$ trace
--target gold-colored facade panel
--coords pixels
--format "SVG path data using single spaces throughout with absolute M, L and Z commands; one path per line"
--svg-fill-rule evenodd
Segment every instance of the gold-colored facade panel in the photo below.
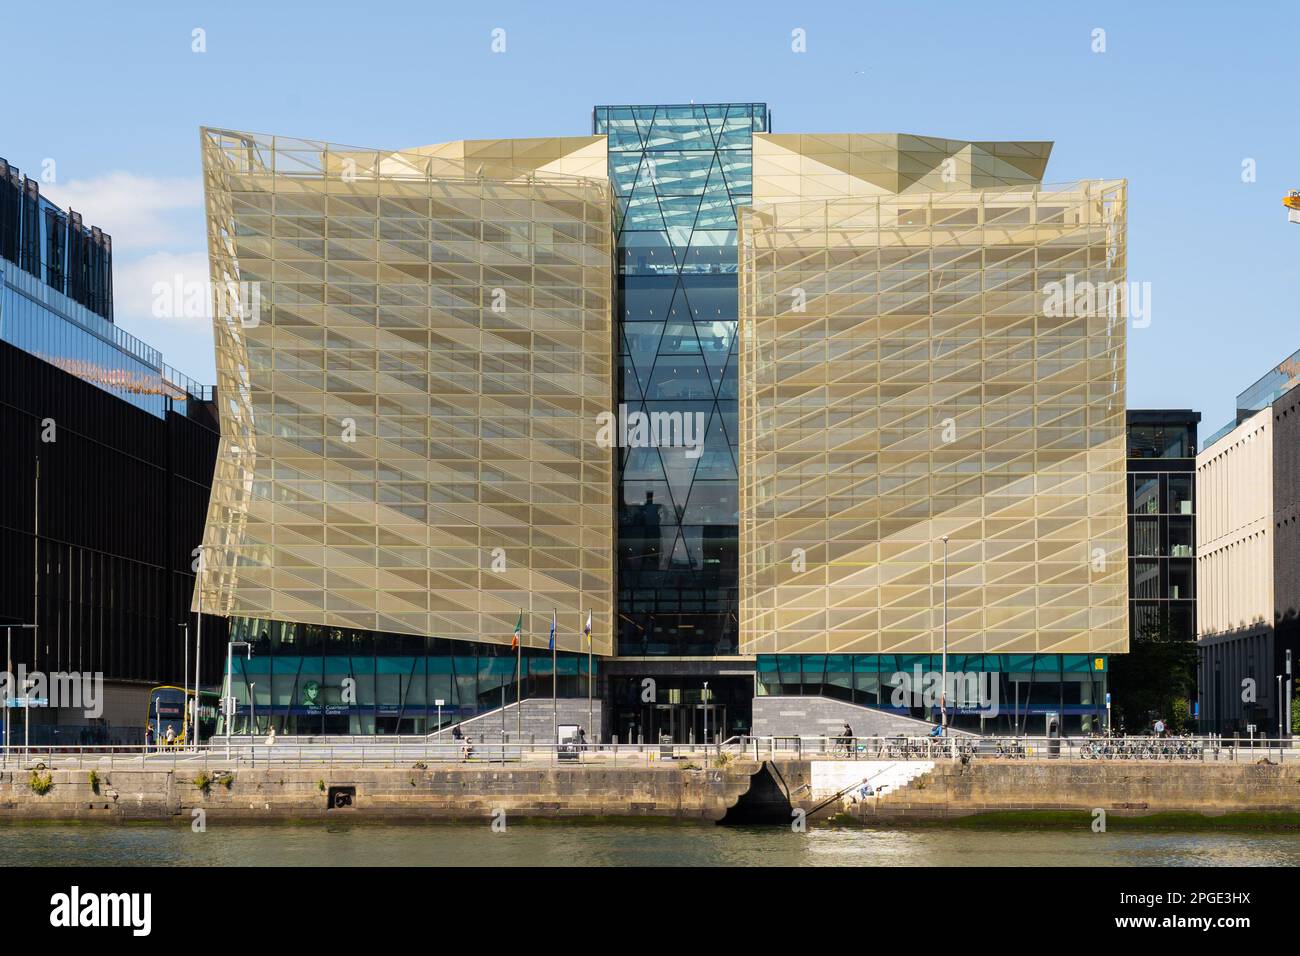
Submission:
M 435 175 L 442 175 L 512 179 L 531 174 L 556 174 L 601 179 L 608 177 L 607 137 L 603 135 L 525 139 L 465 140 L 414 148 L 411 152 L 427 156 L 437 161 L 432 168 Z
M 753 185 L 755 201 L 812 200 L 997 188 L 1040 183 L 1053 145 L 1049 142 L 970 142 L 901 134 L 785 134 L 755 133 L 753 139 Z
M 943 535 L 948 535 L 948 647 L 955 653 L 1120 653 L 1127 650 L 1127 555 L 1125 474 L 1125 184 L 1096 180 L 1055 188 L 1028 182 L 995 189 L 948 182 L 943 190 L 869 196 L 828 195 L 825 183 L 763 183 L 759 152 L 783 137 L 755 136 L 755 202 L 740 218 L 740 633 L 742 653 L 934 653 L 942 648 Z M 983 144 L 975 159 L 997 158 L 1041 176 L 1035 144 Z M 848 166 L 839 142 L 815 137 L 819 168 Z M 933 149 L 939 174 L 947 156 L 973 150 Z
M 202 133 L 222 438 L 204 539 L 204 562 L 194 605 L 210 613 L 508 644 L 521 608 L 526 615 L 526 643 L 543 647 L 552 610 L 559 614 L 558 649 L 586 651 L 579 629 L 591 611 L 595 653 L 613 652 L 613 453 L 596 442 L 597 416 L 613 407 L 611 202 L 602 137 L 477 141 L 393 153 L 210 129 Z

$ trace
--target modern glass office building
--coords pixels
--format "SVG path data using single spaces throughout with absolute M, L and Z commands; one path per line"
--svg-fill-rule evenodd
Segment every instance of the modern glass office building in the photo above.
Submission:
M 737 512 L 737 306 L 736 209 L 751 202 L 752 135 L 768 131 L 766 107 L 760 104 L 597 107 L 593 131 L 608 136 L 610 178 L 616 200 L 617 241 L 615 314 L 621 360 L 617 388 L 618 403 L 632 411 L 674 413 L 697 420 L 702 446 L 620 448 L 618 474 L 618 652 L 630 656 L 729 656 L 738 653 Z
M 1050 143 L 976 143 L 892 134 L 776 135 L 763 103 L 597 106 L 591 136 L 459 142 L 388 152 L 219 130 L 202 133 L 214 280 L 219 288 L 256 288 L 259 316 L 242 301 L 216 319 L 223 435 L 196 603 L 226 616 L 254 649 L 232 688 L 245 712 L 288 731 L 417 732 L 437 725 L 429 701 L 442 698 L 444 724 L 512 703 L 518 678 L 527 697 L 548 692 L 547 629 L 556 618 L 560 694 L 596 693 L 606 704 L 603 737 L 689 739 L 748 730 L 754 696 L 815 695 L 881 709 L 881 675 L 942 650 L 943 535 L 949 535 L 949 651 L 1004 683 L 1017 728 L 1037 708 L 1089 720 L 1103 708 L 1106 656 L 1127 648 L 1127 549 L 1124 450 L 1124 320 L 1112 306 L 1125 278 L 1125 191 L 1118 180 L 1043 186 Z M 371 682 L 365 702 L 333 697 L 340 674 Z M 510 646 L 522 618 L 522 675 Z
M 1129 559 L 1130 638 L 1196 640 L 1195 483 L 1197 436 L 1200 413 L 1188 410 L 1129 410 L 1128 415 L 1128 491 L 1130 534 Z
M 1247 420 L 1276 401 L 1300 383 L 1300 350 L 1297 350 L 1265 373 L 1249 387 L 1238 393 L 1236 400 L 1236 414 L 1234 418 L 1204 440 L 1202 448 L 1207 449 Z
M 233 634 L 254 644 L 254 657 L 238 663 L 239 716 L 292 733 L 426 731 L 514 701 L 517 686 L 537 697 L 536 675 L 553 673 L 548 629 L 556 620 L 556 691 L 576 695 L 578 667 L 611 650 L 614 531 L 612 449 L 595 439 L 596 421 L 612 407 L 612 222 L 604 137 L 468 141 L 392 153 L 205 129 L 203 149 L 214 285 L 232 293 L 218 303 L 215 322 L 222 433 L 195 607 L 229 617 Z M 359 695 L 341 694 L 345 676 Z M 518 624 L 521 654 L 511 649 Z M 590 614 L 590 645 L 581 633 Z
M 617 659 L 605 667 L 615 733 L 647 739 L 705 733 L 705 727 L 744 730 L 752 690 L 751 663 L 733 660 L 739 652 L 737 356 L 737 210 L 752 201 L 752 136 L 770 131 L 766 105 L 754 103 L 596 107 L 593 131 L 607 137 L 617 227 L 614 313 L 620 359 L 616 391 L 619 407 L 648 415 L 674 414 L 691 423 L 695 446 L 625 447 L 618 450 Z M 654 699 L 645 699 L 645 680 L 655 681 Z
M 40 193 L 38 182 L 22 175 L 19 169 L 0 159 L 0 310 L 0 339 L 161 418 L 170 407 L 183 412 L 190 397 L 210 398 L 210 391 L 164 363 L 160 352 L 113 323 L 112 238 L 97 227 L 85 226 L 79 213 L 59 208 Z
M 0 159 L 0 475 L 0 629 L 13 625 L 12 664 L 48 673 L 73 672 L 103 675 L 104 712 L 90 717 L 83 709 L 59 706 L 7 711 L 19 719 L 30 717 L 32 743 L 142 742 L 149 689 L 155 684 L 193 682 L 194 650 L 187 650 L 184 627 L 194 586 L 193 553 L 202 535 L 219 436 L 211 392 L 163 363 L 161 354 L 113 322 L 110 237 L 42 196 L 37 182 Z M 224 620 L 206 620 L 203 677 L 215 681 L 224 651 Z
M 1024 728 L 1026 714 L 1057 713 L 1067 730 L 1089 727 L 1104 710 L 1105 655 L 1127 650 L 1124 370 L 1125 319 L 1116 298 L 1125 281 L 1125 189 L 1118 180 L 1042 185 L 1050 143 L 971 143 L 907 136 L 775 136 L 755 144 L 754 203 L 740 214 L 741 646 L 765 673 L 782 653 L 851 656 L 866 673 L 907 673 L 901 655 L 948 653 L 978 661 L 986 680 L 1024 674 L 1033 693 L 1001 698 L 999 712 L 1008 727 Z M 1087 662 L 1082 683 L 1066 677 Z

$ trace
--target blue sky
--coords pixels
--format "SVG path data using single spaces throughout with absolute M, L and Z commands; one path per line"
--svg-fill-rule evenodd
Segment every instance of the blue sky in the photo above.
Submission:
M 1048 181 L 1124 177 L 1130 181 L 1129 279 L 1151 284 L 1152 323 L 1129 337 L 1129 407 L 1192 407 L 1204 412 L 1203 436 L 1231 417 L 1234 395 L 1300 346 L 1300 225 L 1288 225 L 1280 198 L 1300 183 L 1300 136 L 1294 6 L 1286 3 L 1120 2 L 844 3 L 602 3 L 270 2 L 52 3 L 24 7 L 21 26 L 0 39 L 8 76 L 26 79 L 11 95 L 0 137 L 0 154 L 34 177 L 53 158 L 56 182 L 42 189 L 114 234 L 118 323 L 163 350 L 168 362 L 207 382 L 213 379 L 210 330 L 202 319 L 155 319 L 150 315 L 151 283 L 175 274 L 206 276 L 197 128 L 211 125 L 390 149 L 462 138 L 588 133 L 595 103 L 764 101 L 779 132 L 899 131 L 958 138 L 1055 140 Z M 506 53 L 491 53 L 491 30 L 506 30 Z M 807 53 L 791 52 L 793 29 L 806 30 Z M 206 30 L 206 53 L 190 51 L 194 28 Z M 1106 52 L 1092 52 L 1095 28 L 1105 29 Z M 1255 182 L 1242 182 L 1245 160 L 1254 160 Z

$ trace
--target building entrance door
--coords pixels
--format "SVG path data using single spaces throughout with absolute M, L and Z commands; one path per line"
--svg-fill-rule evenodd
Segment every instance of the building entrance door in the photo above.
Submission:
M 641 678 L 629 678 L 620 683 L 614 703 L 613 730 L 621 742 L 657 744 L 663 741 L 680 744 L 714 743 L 746 730 L 750 716 L 749 706 L 753 684 L 750 678 L 710 677 L 707 690 L 701 681 L 686 676 L 657 679 L 652 700 L 646 700 L 646 688 Z
M 726 705 L 710 704 L 694 704 L 690 709 L 691 722 L 694 733 L 694 741 L 698 743 L 715 743 L 725 738 L 726 726 Z
M 646 743 L 670 742 L 680 744 L 699 743 L 714 743 L 726 736 L 727 718 L 725 705 L 712 704 L 677 704 L 654 704 L 642 708 L 640 714 L 625 714 L 620 729 L 620 739 L 635 741 L 639 735 Z

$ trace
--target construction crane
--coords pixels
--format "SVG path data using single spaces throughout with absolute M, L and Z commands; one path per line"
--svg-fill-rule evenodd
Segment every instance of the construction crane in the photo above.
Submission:
M 1300 223 L 1300 191 L 1292 190 L 1283 198 L 1283 204 L 1288 210 L 1288 221 L 1292 223 Z

